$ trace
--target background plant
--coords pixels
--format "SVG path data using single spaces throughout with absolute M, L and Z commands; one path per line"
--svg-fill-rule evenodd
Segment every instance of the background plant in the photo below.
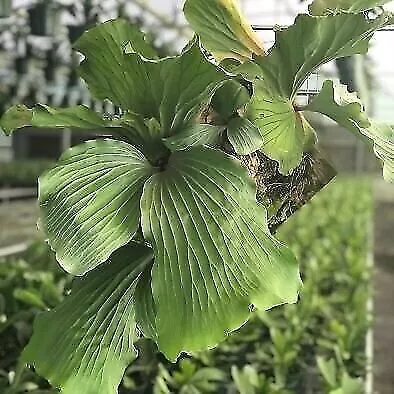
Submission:
M 8 163 L 2 163 L 0 169 L 0 187 L 36 187 L 38 177 L 45 171 L 54 165 L 54 164 L 51 160 L 21 160 L 15 161 Z
M 32 339 L 24 351 L 22 359 L 64 392 L 110 393 L 115 391 L 127 366 L 135 357 L 134 345 L 141 333 L 156 342 L 160 351 L 173 361 L 183 352 L 194 353 L 216 345 L 247 320 L 255 309 L 263 311 L 277 305 L 296 302 L 300 285 L 299 269 L 293 253 L 269 232 L 266 209 L 273 203 L 263 198 L 264 205 L 257 203 L 255 194 L 266 186 L 242 164 L 242 157 L 258 152 L 259 168 L 264 161 L 276 163 L 279 176 L 293 176 L 300 168 L 316 163 L 316 134 L 305 118 L 304 111 L 321 112 L 356 133 L 370 138 L 378 155 L 384 162 L 384 177 L 393 180 L 393 128 L 369 121 L 356 96 L 329 81 L 309 105 L 301 108 L 295 101 L 298 89 L 317 67 L 332 59 L 366 52 L 373 32 L 392 23 L 393 17 L 388 12 L 370 20 L 363 12 L 377 2 L 338 3 L 334 10 L 319 1 L 312 3 L 309 15 L 300 15 L 293 26 L 278 31 L 275 46 L 267 53 L 232 1 L 187 0 L 185 4 L 185 13 L 197 35 L 178 56 L 159 59 L 137 28 L 121 20 L 107 22 L 88 31 L 76 42 L 76 49 L 85 56 L 79 71 L 96 99 L 108 99 L 123 110 L 119 116 L 101 115 L 83 106 L 57 110 L 41 104 L 31 109 L 24 106 L 12 107 L 1 120 L 6 132 L 25 126 L 103 129 L 114 138 L 91 141 L 66 151 L 56 166 L 40 178 L 40 225 L 64 270 L 82 278 L 75 281 L 70 295 L 56 308 L 37 317 Z M 269 332 L 274 345 L 275 377 L 278 389 L 284 389 L 285 375 L 296 353 L 297 345 L 285 331 L 273 326 Z M 340 352 L 351 343 L 340 323 L 333 321 L 331 331 L 342 339 Z M 205 50 L 209 51 L 221 64 L 208 60 Z M 188 383 L 193 378 L 190 365 L 186 369 Z M 179 379 L 163 379 L 174 385 L 179 384 Z

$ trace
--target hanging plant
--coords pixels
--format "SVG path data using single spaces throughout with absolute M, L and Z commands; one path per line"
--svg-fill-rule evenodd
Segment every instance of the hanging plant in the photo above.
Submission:
M 24 106 L 13 107 L 2 117 L 1 124 L 6 133 L 25 126 L 98 130 L 113 137 L 83 143 L 65 152 L 55 167 L 41 176 L 39 181 L 40 225 L 64 270 L 77 277 L 71 293 L 60 306 L 39 316 L 35 321 L 33 337 L 22 354 L 22 362 L 31 365 L 64 393 L 99 394 L 115 393 L 126 368 L 136 356 L 134 345 L 140 336 L 151 337 L 169 360 L 176 360 L 181 352 L 191 353 L 215 346 L 231 332 L 246 322 L 254 309 L 266 310 L 281 304 L 296 302 L 301 283 L 298 264 L 291 250 L 274 238 L 268 226 L 273 229 L 332 177 L 332 169 L 319 157 L 315 131 L 306 119 L 306 111 L 322 113 L 373 145 L 378 156 L 384 162 L 384 178 L 393 182 L 393 128 L 369 120 L 356 94 L 349 94 L 345 87 L 327 81 L 318 95 L 305 107 L 295 105 L 297 92 L 306 79 L 321 65 L 334 59 L 366 52 L 373 32 L 394 22 L 392 14 L 384 13 L 371 20 L 362 11 L 385 1 L 314 1 L 308 15 L 299 15 L 293 26 L 276 31 L 276 44 L 267 52 L 232 0 L 187 0 L 184 9 L 186 17 L 197 35 L 178 56 L 159 59 L 137 28 L 122 20 L 108 21 L 86 32 L 74 46 L 85 57 L 78 70 L 95 99 L 110 101 L 122 110 L 118 116 L 103 115 L 83 106 L 61 109 L 38 105 L 30 109 Z M 283 193 L 275 192 L 269 183 L 278 178 L 283 180 Z M 301 186 L 296 191 L 304 194 L 304 199 L 287 195 L 294 192 L 289 183 Z M 308 175 L 317 181 L 314 185 L 304 180 Z

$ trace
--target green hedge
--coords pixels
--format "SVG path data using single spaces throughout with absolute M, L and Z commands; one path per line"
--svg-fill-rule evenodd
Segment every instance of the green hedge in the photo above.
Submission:
M 120 390 L 120 394 L 155 393 L 169 393 L 196 394 L 200 393 L 285 394 L 325 393 L 336 394 L 361 394 L 366 365 L 364 353 L 366 334 L 368 327 L 366 304 L 370 290 L 370 274 L 367 264 L 369 234 L 372 201 L 369 183 L 364 180 L 339 180 L 329 186 L 283 226 L 279 234 L 296 252 L 301 262 L 304 284 L 298 304 L 280 307 L 268 312 L 255 312 L 255 317 L 219 347 L 211 351 L 185 357 L 176 364 L 167 363 L 151 342 L 144 340 L 139 342 L 140 358 L 128 369 Z M 53 306 L 60 301 L 69 285 L 69 278 L 56 267 L 52 253 L 43 245 L 37 245 L 21 259 L 14 259 L 5 264 L 0 264 L 0 357 L 0 392 L 7 392 L 16 365 L 17 357 L 30 334 L 32 318 L 39 310 Z M 38 389 L 48 390 L 48 386 L 30 371 L 25 370 L 15 392 Z
M 37 160 L 21 160 L 9 162 L 0 162 L 0 187 L 33 187 L 37 186 L 37 178 L 46 170 L 54 164 L 52 161 L 43 159 Z

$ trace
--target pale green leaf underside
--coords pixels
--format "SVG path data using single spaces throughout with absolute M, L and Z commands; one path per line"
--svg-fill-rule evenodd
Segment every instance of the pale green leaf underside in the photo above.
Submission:
M 152 251 L 144 246 L 128 245 L 115 253 L 109 261 L 76 282 L 70 295 L 55 309 L 38 316 L 34 324 L 33 335 L 22 356 L 23 362 L 33 366 L 39 374 L 47 378 L 52 385 L 59 387 L 64 394 L 115 394 L 126 368 L 136 356 L 133 345 L 137 337 L 135 318 L 135 303 L 139 302 L 135 297 L 135 291 L 140 275 L 149 265 L 152 259 Z
M 108 259 L 112 252 L 129 242 L 137 230 L 140 222 L 140 213 L 139 204 L 144 182 L 152 174 L 153 169 L 141 153 L 128 143 L 112 140 L 96 140 L 82 144 L 67 151 L 61 158 L 56 167 L 39 178 L 39 197 L 41 216 L 40 225 L 48 237 L 48 242 L 56 252 L 59 263 L 67 271 L 75 275 L 82 275 Z
M 111 121 L 103 119 L 103 115 L 95 112 L 87 107 L 82 105 L 70 108 L 59 109 L 50 107 L 45 105 L 36 105 L 34 108 L 30 109 L 23 105 L 16 105 L 8 110 L 3 116 L 0 123 L 1 128 L 9 135 L 15 130 L 21 128 L 29 126 L 44 128 L 77 128 L 93 130 L 111 126 Z
M 334 16 L 316 17 L 305 15 L 299 15 L 296 19 L 295 24 L 276 33 L 276 42 L 268 57 L 257 57 L 254 61 L 241 67 L 241 71 L 251 79 L 258 77 L 264 82 L 266 90 L 272 94 L 293 99 L 299 89 L 310 74 L 323 64 L 337 58 L 367 53 L 369 42 L 376 30 L 390 23 L 391 14 L 384 14 L 373 20 L 369 20 L 362 14 L 339 14 Z
M 156 334 L 159 347 L 170 359 L 174 359 L 182 350 L 191 352 L 214 346 L 248 319 L 251 303 L 260 309 L 266 309 L 279 304 L 296 301 L 300 282 L 298 267 L 294 255 L 271 236 L 267 227 L 265 209 L 257 204 L 255 198 L 256 186 L 240 162 L 221 152 L 210 148 L 196 148 L 186 152 L 177 152 L 172 155 L 167 170 L 151 177 L 146 184 L 141 202 L 142 222 L 145 239 L 151 242 L 155 253 L 155 262 L 152 272 L 152 289 L 156 310 Z
M 356 135 L 361 135 L 366 136 L 373 141 L 375 154 L 383 161 L 384 167 L 384 178 L 390 182 L 394 182 L 394 127 L 380 124 L 369 120 L 356 94 L 348 92 L 346 86 L 335 84 L 331 81 L 326 81 L 321 91 L 311 102 L 306 108 L 306 110 L 321 113 L 329 117 L 343 127 L 347 129 Z
M 264 90 L 264 86 L 260 81 L 256 81 L 255 87 L 255 92 L 247 108 L 247 116 L 260 130 L 262 141 L 262 150 L 268 157 L 279 162 L 280 170 L 283 174 L 287 174 L 301 162 L 307 137 L 304 128 L 301 115 L 295 112 L 292 104 L 288 99 L 276 96 L 270 96 L 269 92 Z
M 319 15 L 335 14 L 342 11 L 357 13 L 379 6 L 389 3 L 392 0 L 314 0 L 312 4 L 309 7 L 309 11 L 312 15 L 321 16 Z
M 240 117 L 230 119 L 227 130 L 227 134 L 229 141 L 233 147 L 236 153 L 240 155 L 246 155 L 256 151 L 262 147 L 263 143 L 263 139 L 259 129 L 256 125 L 246 118 Z
M 189 126 L 184 128 L 183 130 L 176 134 L 163 140 L 164 144 L 172 151 L 177 151 L 189 149 L 193 147 L 205 145 L 212 145 L 217 142 L 221 132 L 224 130 L 224 127 L 209 125 L 211 124 L 192 124 Z
M 252 54 L 264 54 L 263 46 L 258 37 L 253 31 L 250 25 L 241 14 L 238 6 L 235 0 L 186 0 L 184 7 L 184 11 L 186 18 L 193 29 L 200 37 L 205 48 L 211 52 L 218 60 L 231 57 L 239 59 L 251 58 Z

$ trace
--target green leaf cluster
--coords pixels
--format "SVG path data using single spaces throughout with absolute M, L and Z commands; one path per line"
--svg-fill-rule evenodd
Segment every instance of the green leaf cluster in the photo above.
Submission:
M 247 126 L 245 121 L 228 124 L 229 136 L 235 150 L 241 154 L 248 154 L 259 148 L 269 157 L 279 162 L 281 172 L 286 175 L 300 164 L 304 152 L 309 150 L 316 141 L 316 134 L 305 118 L 304 111 L 313 111 L 325 114 L 327 102 L 322 102 L 320 107 L 312 106 L 301 108 L 295 102 L 296 95 L 306 80 L 322 65 L 337 58 L 366 53 L 371 39 L 375 31 L 393 23 L 393 14 L 384 12 L 376 18 L 369 19 L 363 11 L 388 3 L 385 1 L 371 1 L 315 0 L 309 7 L 310 14 L 299 15 L 291 27 L 277 29 L 275 44 L 262 55 L 258 49 L 252 50 L 242 59 L 244 63 L 232 64 L 228 68 L 233 74 L 240 74 L 252 84 L 253 92 L 250 102 L 246 104 L 243 112 L 246 119 L 252 122 L 253 128 Z M 365 120 L 361 127 L 361 133 L 368 136 L 378 145 L 375 149 L 377 155 L 384 163 L 385 168 L 384 173 L 386 179 L 392 182 L 393 154 L 393 137 L 380 129 L 388 126 L 379 125 L 370 129 L 370 123 L 361 107 L 353 109 L 352 118 L 346 127 L 352 131 L 351 122 L 359 118 Z M 220 5 L 222 12 L 217 14 L 216 23 L 210 22 L 210 36 L 201 35 L 202 43 L 215 54 L 216 42 L 226 43 L 229 26 L 241 17 L 234 14 L 225 27 L 222 23 L 222 14 L 234 1 L 218 1 L 216 6 Z M 200 8 L 203 2 L 188 0 L 185 7 L 186 16 L 196 33 L 204 30 L 206 22 Z M 343 103 L 349 95 L 345 89 L 336 92 L 339 101 Z M 236 34 L 240 41 L 244 40 L 246 30 L 232 29 L 232 34 Z M 229 58 L 240 59 L 230 53 L 231 45 L 227 49 Z M 244 129 L 248 129 L 246 141 Z M 352 101 L 359 102 L 354 96 Z
M 302 393 L 313 386 L 314 390 L 327 394 L 340 387 L 345 372 L 351 376 L 363 378 L 366 369 L 365 350 L 365 336 L 369 323 L 365 305 L 371 290 L 371 271 L 367 269 L 368 233 L 372 218 L 372 196 L 369 182 L 352 177 L 352 179 L 338 179 L 327 187 L 279 231 L 279 236 L 295 250 L 302 264 L 304 283 L 298 304 L 281 307 L 266 313 L 255 313 L 250 321 L 214 350 L 199 352 L 192 358 L 183 357 L 176 365 L 165 361 L 152 341 L 141 340 L 136 344 L 141 356 L 127 368 L 125 377 L 119 388 L 120 394 L 185 392 L 183 393 L 234 392 L 264 394 Z M 35 392 L 56 393 L 48 390 L 48 384 L 26 368 L 17 382 L 14 373 L 20 352 L 30 336 L 33 317 L 43 310 L 27 298 L 18 298 L 21 290 L 36 294 L 47 307 L 54 307 L 62 301 L 64 290 L 70 287 L 70 278 L 55 265 L 54 255 L 48 252 L 45 244 L 37 242 L 24 255 L 10 258 L 0 264 L 0 321 L 0 350 L 2 362 L 0 366 L 0 392 L 9 393 Z M 317 366 L 315 355 L 335 366 L 335 382 L 330 385 Z M 337 215 L 337 206 L 341 205 L 341 215 Z M 276 382 L 284 382 L 281 388 Z
M 393 16 L 386 12 L 372 20 L 360 11 L 382 2 L 361 2 L 355 8 L 343 1 L 329 3 L 313 2 L 310 14 L 298 16 L 294 25 L 277 31 L 275 44 L 267 53 L 232 0 L 186 0 L 184 9 L 186 17 L 197 34 L 177 57 L 158 58 L 139 30 L 122 20 L 105 22 L 86 32 L 74 46 L 83 56 L 79 71 L 93 96 L 100 100 L 109 100 L 119 108 L 119 115 L 99 114 L 84 106 L 56 109 L 40 104 L 31 109 L 24 106 L 13 107 L 2 117 L 1 126 L 6 133 L 24 127 L 92 129 L 112 137 L 86 142 L 65 152 L 55 166 L 39 178 L 40 225 L 63 270 L 77 277 L 70 296 L 59 306 L 36 319 L 33 336 L 21 358 L 65 393 L 114 393 L 128 364 L 136 357 L 135 342 L 141 335 L 153 339 L 168 359 L 174 360 L 183 352 L 192 353 L 215 346 L 247 321 L 254 308 L 264 311 L 281 304 L 296 302 L 301 283 L 298 265 L 294 253 L 269 233 L 266 208 L 256 203 L 256 184 L 239 158 L 259 150 L 278 163 L 282 174 L 289 174 L 300 164 L 304 154 L 315 148 L 316 136 L 303 111 L 321 112 L 347 127 L 373 140 L 376 153 L 385 163 L 384 177 L 393 181 L 393 128 L 375 124 L 367 118 L 355 96 L 339 93 L 329 83 L 308 107 L 300 108 L 295 104 L 296 94 L 309 75 L 324 63 L 337 58 L 366 52 L 373 32 L 393 22 Z M 219 64 L 206 54 L 208 49 L 216 58 Z

